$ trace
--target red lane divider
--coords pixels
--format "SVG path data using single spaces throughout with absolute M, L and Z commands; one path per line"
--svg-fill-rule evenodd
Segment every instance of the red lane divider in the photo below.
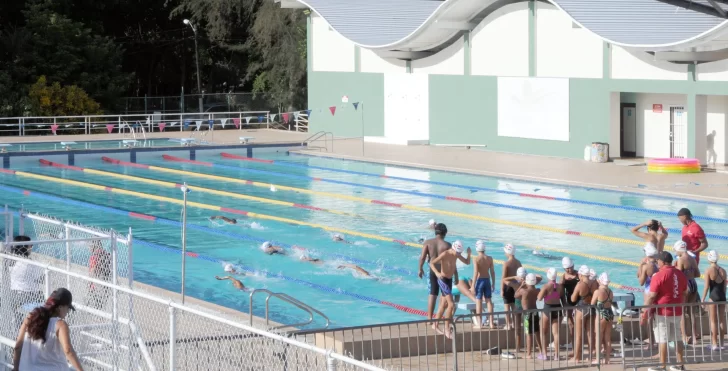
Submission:
M 132 212 L 129 212 L 129 216 L 132 217 L 140 219 L 148 220 L 153 221 L 157 219 L 156 217 L 149 215 Z
M 517 194 L 522 197 L 534 198 L 550 200 L 556 200 L 556 197 L 552 196 L 538 195 L 534 194 L 522 193 Z
M 103 156 L 102 161 L 114 164 L 132 167 L 148 169 L 149 165 L 140 164 L 124 161 Z
M 402 206 L 402 204 L 388 202 L 384 201 L 376 200 L 371 200 L 370 202 L 375 204 L 379 204 L 393 207 L 397 207 L 401 208 Z
M 209 162 L 205 162 L 193 160 L 184 159 L 177 157 L 167 155 L 163 155 L 162 158 L 168 161 L 178 162 L 195 164 L 199 165 L 208 166 L 212 166 L 213 164 Z
M 0 169 L 0 172 L 10 174 L 15 174 L 15 171 L 13 170 L 4 169 Z
M 450 200 L 462 202 L 467 203 L 476 204 L 479 202 L 476 200 L 472 199 L 468 199 L 450 196 L 445 197 L 446 200 Z
M 44 159 L 40 159 L 39 162 L 43 165 L 60 168 L 78 171 L 83 171 L 83 168 L 74 166 L 57 163 L 49 161 Z
M 254 158 L 243 156 L 226 153 L 222 152 L 221 155 L 224 158 L 234 159 L 252 162 L 264 163 L 268 163 L 271 164 L 275 162 L 274 160 L 267 160 Z

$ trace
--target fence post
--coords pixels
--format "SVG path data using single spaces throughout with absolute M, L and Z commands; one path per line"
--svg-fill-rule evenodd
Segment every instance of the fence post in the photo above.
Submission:
M 170 330 L 169 355 L 169 371 L 175 371 L 175 350 L 176 346 L 175 321 L 175 308 L 170 305 L 168 309 L 169 311 Z
M 25 234 L 24 229 L 25 218 L 22 207 L 19 211 L 19 235 L 23 235 Z
M 454 315 L 453 315 L 451 323 L 452 329 L 451 334 L 452 338 L 452 342 L 453 364 L 453 371 L 458 371 L 457 350 L 457 340 L 456 342 L 457 337 L 456 328 L 457 328 Z
M 116 233 L 113 229 L 110 234 L 112 255 L 112 282 L 114 286 L 113 288 L 112 303 L 112 317 L 114 332 L 112 342 L 113 340 L 114 356 L 113 354 L 114 362 L 114 370 L 118 370 L 118 352 L 119 348 L 118 341 L 119 334 L 118 323 L 118 254 Z
M 70 235 L 70 228 L 68 224 L 64 223 L 65 229 L 66 249 L 66 268 L 67 272 L 71 272 L 71 242 L 67 241 L 71 238 Z M 70 287 L 70 275 L 66 274 L 66 282 L 67 280 L 66 287 Z
M 8 206 L 6 203 L 4 211 L 5 219 L 4 221 L 5 237 L 6 244 L 7 243 L 13 242 L 12 241 L 9 236 L 8 229 L 9 231 L 9 223 L 10 215 Z
M 332 350 L 328 350 L 326 355 L 327 361 L 327 371 L 336 371 L 337 367 L 337 361 L 331 356 Z
M 134 279 L 133 274 L 133 238 L 132 229 L 133 228 L 129 227 L 129 232 L 127 238 L 127 254 L 128 252 L 127 261 L 127 274 L 128 284 L 130 288 L 133 288 L 133 283 Z
M 50 270 L 46 267 L 44 270 L 44 281 L 45 279 L 44 286 L 44 297 L 46 298 L 50 297 L 51 292 L 50 279 Z

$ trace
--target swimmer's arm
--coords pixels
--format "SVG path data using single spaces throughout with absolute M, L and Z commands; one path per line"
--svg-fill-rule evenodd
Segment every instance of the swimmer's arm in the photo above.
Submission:
M 648 237 L 649 235 L 646 233 L 639 231 L 639 230 L 647 225 L 646 223 L 642 223 L 642 224 L 636 226 L 632 228 L 631 227 L 631 232 L 636 236 L 644 239 Z
M 538 274 L 535 274 L 537 281 L 537 283 L 540 283 L 542 280 L 542 276 Z
M 706 272 L 706 274 L 704 276 L 704 285 L 703 300 L 707 302 L 708 298 L 708 294 L 710 282 L 710 277 L 708 272 Z
M 422 250 L 419 261 L 418 267 L 419 269 L 418 274 L 419 278 L 422 278 L 424 274 L 423 266 L 426 260 L 429 255 L 429 250 L 426 244 L 423 244 Z
M 708 242 L 705 236 L 704 236 L 698 240 L 701 242 L 699 248 L 695 251 L 694 252 L 696 255 L 702 252 L 708 248 Z
M 492 287 L 496 287 L 495 274 L 494 266 L 491 260 L 490 268 L 490 270 L 489 268 L 492 283 Z
M 579 296 L 578 290 L 575 288 L 570 298 L 570 301 L 576 303 L 574 302 L 578 302 Z
M 477 256 L 473 265 L 473 271 L 472 278 L 474 283 L 476 283 L 478 281 L 479 277 L 479 268 L 478 270 L 479 259 Z
M 659 230 L 661 232 L 661 236 L 657 237 L 660 238 L 664 241 L 665 240 L 666 240 L 669 234 L 668 230 L 665 228 L 664 227 L 661 222 L 658 222 Z
M 469 247 L 467 250 L 467 258 L 463 258 L 462 255 L 463 254 L 457 254 L 457 258 L 465 264 L 468 265 L 471 263 L 471 250 Z
M 442 274 L 441 273 L 436 267 L 436 264 L 440 262 L 447 254 L 441 254 L 434 259 L 430 261 L 429 265 L 431 270 L 435 273 L 438 278 L 440 278 Z
M 539 292 L 537 298 L 538 301 L 540 301 L 544 299 L 545 295 L 545 291 L 547 286 L 543 286 Z
M 501 278 L 503 279 L 507 277 L 507 267 L 506 262 L 503 262 L 502 274 Z

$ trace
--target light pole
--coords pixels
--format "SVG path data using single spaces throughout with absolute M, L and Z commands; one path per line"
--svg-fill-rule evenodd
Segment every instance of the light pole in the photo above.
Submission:
M 183 199 L 182 222 L 182 261 L 181 284 L 181 301 L 184 306 L 185 299 L 185 287 L 186 265 L 186 222 L 187 200 L 187 195 L 190 191 L 185 182 L 180 189 L 183 193 Z
M 193 24 L 189 19 L 184 19 L 183 22 L 186 25 L 190 26 L 193 31 L 194 36 L 195 54 L 196 64 L 198 93 L 200 94 L 199 99 L 199 109 L 200 113 L 204 113 L 203 106 L 203 100 L 204 94 L 201 88 L 201 83 L 199 61 L 197 33 L 196 27 Z

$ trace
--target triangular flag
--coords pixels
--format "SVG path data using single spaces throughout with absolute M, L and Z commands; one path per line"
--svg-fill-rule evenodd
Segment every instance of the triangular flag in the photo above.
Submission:
M 283 122 L 286 123 L 289 121 L 289 115 L 288 113 L 284 113 L 282 114 Z
M 271 121 L 275 121 L 277 114 L 270 114 L 270 119 Z
M 158 125 L 158 126 L 160 130 L 160 132 L 163 132 L 166 126 L 166 124 L 162 122 L 161 121 Z
M 297 120 L 298 120 L 300 113 L 298 112 L 294 112 L 294 119 Z
M 184 121 L 183 125 L 184 129 L 185 129 L 189 128 L 190 124 L 190 121 Z
M 305 111 L 308 117 L 309 116 L 310 116 L 312 111 L 309 109 Z
M 56 135 L 57 135 L 56 132 L 59 126 L 60 125 L 58 125 L 54 123 L 54 124 L 51 125 L 51 129 L 53 134 Z
M 258 118 L 258 122 L 261 123 L 263 123 L 263 118 L 265 117 L 261 115 L 261 116 L 256 117 Z
M 112 133 L 113 130 L 115 125 L 113 124 L 108 124 L 106 125 L 107 131 L 109 134 Z
M 196 122 L 195 120 L 196 126 L 196 130 L 199 131 L 201 126 L 202 122 L 201 120 L 197 120 Z
M 174 127 L 179 123 L 177 122 L 172 122 L 170 126 L 173 127 Z
M 336 106 L 333 106 L 329 107 L 330 113 L 331 111 L 332 116 L 335 115 L 336 110 Z
M 239 128 L 240 124 L 240 119 L 238 118 L 233 118 L 233 122 L 236 128 Z
M 213 130 L 214 126 L 214 120 L 208 120 L 208 130 Z
M 221 118 L 221 123 L 223 130 L 225 127 L 226 123 L 228 119 L 227 118 L 223 118 L 222 120 Z
M 359 103 L 360 102 L 354 102 L 353 105 L 356 111 L 358 109 Z
M 249 116 L 244 118 L 247 126 L 248 124 L 249 126 L 251 119 L 254 118 Z M 259 120 L 260 120 L 262 116 L 258 116 Z
M 134 127 L 132 128 L 138 128 L 139 126 L 139 122 L 135 122 L 132 126 Z

